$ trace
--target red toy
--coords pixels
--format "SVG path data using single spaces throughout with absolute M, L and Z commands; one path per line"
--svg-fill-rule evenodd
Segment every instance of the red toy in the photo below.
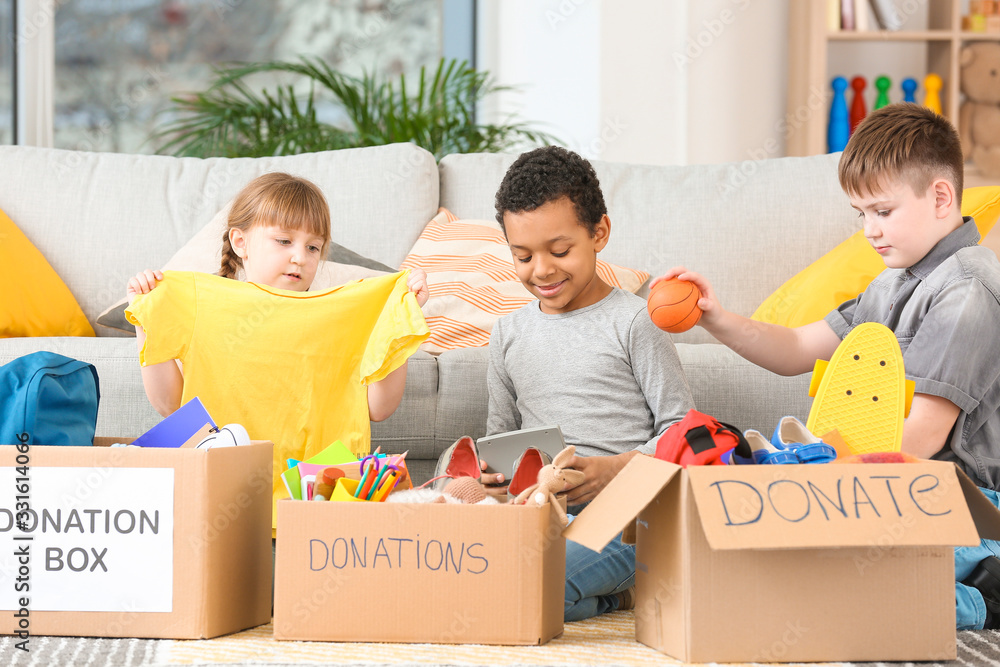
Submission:
M 735 449 L 739 450 L 738 454 L 745 458 L 752 457 L 749 444 L 741 431 L 732 425 L 720 422 L 713 417 L 691 408 L 684 418 L 670 426 L 658 439 L 654 456 L 659 459 L 686 467 L 690 465 L 724 465 L 729 460 L 722 457 Z
M 850 111 L 850 130 L 852 134 L 858 125 L 867 116 L 867 109 L 864 97 L 864 89 L 866 88 L 867 82 L 865 78 L 860 76 L 856 76 L 849 82 L 854 92 L 852 104 Z
M 696 305 L 701 296 L 700 290 L 691 282 L 673 278 L 658 283 L 653 287 L 648 299 L 647 308 L 651 319 L 656 326 L 670 333 L 680 333 L 688 330 L 696 324 L 700 319 L 702 312 Z

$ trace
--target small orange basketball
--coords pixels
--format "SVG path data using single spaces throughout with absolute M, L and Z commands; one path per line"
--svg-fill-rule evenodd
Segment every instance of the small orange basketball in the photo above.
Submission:
M 670 333 L 680 333 L 688 330 L 694 326 L 700 319 L 702 312 L 696 305 L 701 296 L 700 290 L 693 283 L 673 278 L 657 283 L 652 289 L 647 302 L 647 308 L 652 321 L 659 328 Z

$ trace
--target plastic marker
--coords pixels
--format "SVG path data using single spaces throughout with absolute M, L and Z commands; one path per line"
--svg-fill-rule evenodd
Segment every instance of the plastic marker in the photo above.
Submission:
M 372 470 L 375 464 L 373 463 L 365 467 L 362 477 L 355 491 L 354 498 L 367 499 L 367 494 L 374 480 L 374 476 L 372 474 Z
M 386 478 L 382 485 L 374 495 L 373 501 L 378 502 L 384 501 L 394 487 L 397 480 L 398 474 L 394 469 Z
M 369 496 L 365 499 L 371 500 L 380 486 L 387 473 L 391 470 L 398 471 L 397 465 L 392 464 L 384 464 L 369 492 Z

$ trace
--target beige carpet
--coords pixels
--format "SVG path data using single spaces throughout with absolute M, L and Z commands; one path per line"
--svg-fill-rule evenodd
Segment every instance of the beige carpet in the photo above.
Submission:
M 281 642 L 274 640 L 270 624 L 216 639 L 197 641 L 124 639 L 92 639 L 69 637 L 31 637 L 28 654 L 14 648 L 14 638 L 0 637 L 0 665 L 24 666 L 153 667 L 181 665 L 231 666 L 354 665 L 532 665 L 566 666 L 570 665 L 633 666 L 682 664 L 634 641 L 634 618 L 632 612 L 617 612 L 583 622 L 566 624 L 563 636 L 541 646 L 523 647 L 464 645 Z M 1000 632 L 961 632 L 958 636 L 959 661 L 947 665 L 1000 665 Z

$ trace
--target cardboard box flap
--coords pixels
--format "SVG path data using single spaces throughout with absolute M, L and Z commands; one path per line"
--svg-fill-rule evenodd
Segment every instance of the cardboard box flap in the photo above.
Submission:
M 602 550 L 622 529 L 626 522 L 636 517 L 680 471 L 682 467 L 647 456 L 641 455 L 633 458 L 563 532 L 564 537 L 596 551 Z
M 943 462 L 893 464 L 847 464 L 752 466 L 695 466 L 686 470 L 704 532 L 713 550 L 886 546 L 972 546 L 980 543 L 954 464 Z
M 968 507 L 971 514 L 979 535 L 981 539 L 1000 540 L 1000 511 L 981 491 L 977 486 L 961 469 L 956 466 L 956 472 L 967 502 Z

